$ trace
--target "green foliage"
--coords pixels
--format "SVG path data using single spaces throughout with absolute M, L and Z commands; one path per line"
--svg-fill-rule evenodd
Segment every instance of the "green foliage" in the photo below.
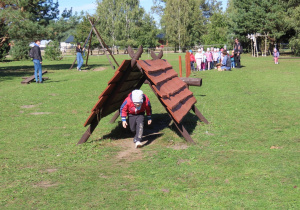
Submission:
M 10 54 L 14 60 L 25 60 L 29 59 L 29 53 L 30 49 L 29 42 L 27 41 L 16 41 L 15 43 L 14 41 L 13 47 L 11 49 Z
M 26 44 L 20 44 L 21 42 L 25 42 L 29 43 L 36 39 L 48 39 L 57 37 L 58 41 L 62 35 L 63 37 L 62 33 L 70 28 L 70 25 L 75 28 L 74 24 L 66 24 L 65 19 L 70 17 L 71 10 L 64 10 L 61 18 L 57 23 L 53 20 L 57 20 L 59 13 L 58 6 L 58 1 L 54 2 L 53 0 L 20 0 L 16 1 L 12 0 L 7 0 L 0 4 L 1 19 L 1 23 L 6 30 L 9 39 L 14 41 L 17 48 L 13 50 L 14 55 L 18 55 L 14 59 L 24 59 L 28 54 L 20 55 L 26 51 L 20 46 L 24 46 Z M 18 53 L 17 50 L 22 50 Z
M 9 37 L 7 35 L 7 29 L 1 21 L 0 22 L 0 61 L 2 61 L 5 57 L 9 51 L 10 48 L 9 43 Z
M 220 12 L 219 13 L 215 13 L 210 17 L 209 21 L 210 22 L 206 25 L 207 29 L 206 33 L 202 36 L 203 44 L 227 44 L 228 40 L 227 41 L 228 27 L 228 23 L 229 19 L 226 14 L 227 13 Z
M 155 36 L 153 36 L 156 32 L 156 26 L 154 21 L 149 15 L 145 13 L 144 9 L 139 7 L 139 0 L 130 0 L 132 1 L 124 0 L 113 1 L 109 0 L 104 0 L 102 1 L 98 1 L 97 14 L 98 22 L 96 26 L 101 35 L 105 41 L 107 45 L 112 46 L 118 45 L 122 47 L 127 47 L 129 44 L 133 47 L 137 47 L 140 45 L 150 46 L 153 47 L 157 44 L 155 40 Z M 78 34 L 81 30 L 77 30 L 77 36 L 81 36 Z M 91 24 L 86 24 L 89 29 Z
M 61 54 L 62 54 L 60 50 L 60 43 L 57 41 L 52 41 L 49 43 L 48 44 L 45 49 L 45 59 L 52 60 L 61 60 Z
M 182 45 L 183 46 L 188 46 L 197 43 L 199 43 L 201 34 L 203 33 L 203 27 L 200 26 L 204 24 L 204 19 L 202 13 L 200 9 L 200 2 L 195 0 L 190 1 L 184 0 L 186 1 L 168 0 L 166 4 L 164 12 L 164 16 L 162 17 L 163 27 L 165 27 L 167 37 L 170 44 L 174 46 L 179 46 L 180 49 Z

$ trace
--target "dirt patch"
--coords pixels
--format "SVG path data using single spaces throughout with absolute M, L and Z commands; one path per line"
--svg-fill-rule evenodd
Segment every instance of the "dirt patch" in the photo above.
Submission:
M 93 71 L 103 71 L 107 68 L 103 67 L 100 67 L 93 69 Z
M 59 169 L 46 169 L 46 172 L 51 173 L 55 172 Z
M 33 115 L 38 115 L 51 114 L 51 112 L 34 112 L 29 114 Z
M 270 149 L 282 149 L 282 147 L 278 146 L 271 146 Z
M 37 106 L 38 105 L 24 105 L 22 106 L 21 107 L 21 108 L 25 108 L 25 109 L 29 108 L 33 108 Z
M 132 161 L 139 160 L 143 158 L 142 152 L 142 148 L 136 149 L 134 144 L 132 138 L 122 140 L 113 142 L 116 146 L 120 146 L 122 147 L 122 151 L 119 152 L 116 156 L 117 159 L 120 160 L 125 160 L 130 162 Z
M 47 188 L 56 186 L 59 184 L 57 183 L 52 183 L 49 181 L 42 181 L 32 186 L 36 187 Z
M 57 96 L 59 94 L 51 93 L 47 95 L 53 96 Z
M 181 165 L 183 163 L 188 163 L 186 164 L 191 165 L 190 160 L 184 159 L 180 159 L 177 161 L 177 165 Z
M 181 150 L 189 148 L 190 147 L 186 144 L 173 144 L 175 145 L 171 145 L 166 148 L 170 148 L 176 150 Z

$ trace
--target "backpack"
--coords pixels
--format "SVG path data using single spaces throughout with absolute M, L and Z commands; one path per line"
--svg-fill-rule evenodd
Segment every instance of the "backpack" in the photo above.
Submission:
M 35 57 L 34 56 L 33 48 L 35 47 L 32 47 L 29 52 L 29 57 L 31 58 Z
M 231 67 L 231 59 L 229 55 L 225 55 L 227 56 L 226 65 L 226 67 Z

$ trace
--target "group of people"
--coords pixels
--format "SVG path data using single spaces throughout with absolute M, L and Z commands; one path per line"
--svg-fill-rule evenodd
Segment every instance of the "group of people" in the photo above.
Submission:
M 229 50 L 228 52 L 225 45 L 225 47 L 221 49 L 212 47 L 207 49 L 205 52 L 203 48 L 198 49 L 197 53 L 194 56 L 192 50 L 189 50 L 190 56 L 190 58 L 191 70 L 196 71 L 202 71 L 214 69 L 223 70 L 231 70 L 231 68 L 240 68 L 240 55 L 243 50 L 237 38 L 235 42 L 234 48 L 231 53 L 231 55 L 229 55 Z M 196 63 L 196 69 L 194 65 L 194 64 Z

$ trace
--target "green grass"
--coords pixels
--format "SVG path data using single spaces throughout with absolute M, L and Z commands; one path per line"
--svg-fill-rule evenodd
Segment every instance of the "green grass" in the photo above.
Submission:
M 197 72 L 191 76 L 203 78 L 203 87 L 190 87 L 197 100 L 196 106 L 210 122 L 209 126 L 199 122 L 192 112 L 185 117 L 183 123 L 196 143 L 185 148 L 186 142 L 177 132 L 175 126 L 171 124 L 167 114 L 147 85 L 141 87 L 151 100 L 153 109 L 153 125 L 146 129 L 161 133 L 148 146 L 144 147 L 137 153 L 132 153 L 124 159 L 118 158 L 118 154 L 125 149 L 122 145 L 132 136 L 121 128 L 120 122 L 109 124 L 112 115 L 103 119 L 86 144 L 75 146 L 86 129 L 82 126 L 113 73 L 105 56 L 91 57 L 89 63 L 92 68 L 105 67 L 105 71 L 94 71 L 80 72 L 68 69 L 75 58 L 71 57 L 60 61 L 44 61 L 42 70 L 48 70 L 50 79 L 43 84 L 20 85 L 22 76 L 28 76 L 33 73 L 32 62 L 28 61 L 0 63 L 0 156 L 1 160 L 0 193 L 0 209 L 87 209 L 91 208 L 106 209 L 299 209 L 300 141 L 299 127 L 300 99 L 300 62 L 295 59 L 282 59 L 279 65 L 274 65 L 271 57 L 254 58 L 248 55 L 242 55 L 242 69 L 235 69 L 231 72 L 218 72 L 214 70 L 203 72 Z M 163 57 L 168 60 L 178 73 L 178 54 L 168 54 Z M 120 64 L 123 59 L 128 59 L 128 55 L 119 55 L 115 57 Z M 141 59 L 149 59 L 145 53 Z

